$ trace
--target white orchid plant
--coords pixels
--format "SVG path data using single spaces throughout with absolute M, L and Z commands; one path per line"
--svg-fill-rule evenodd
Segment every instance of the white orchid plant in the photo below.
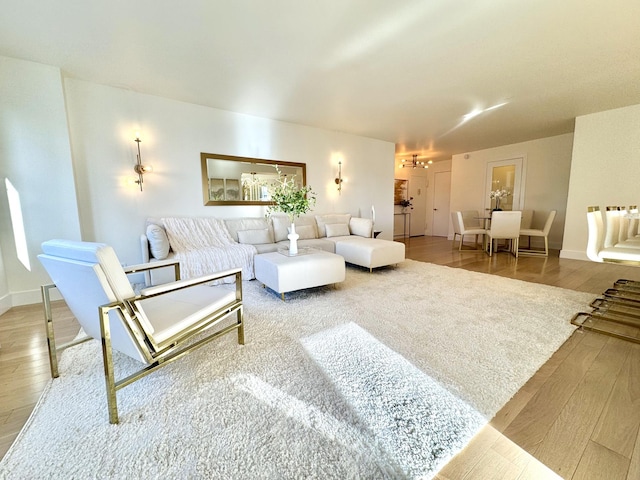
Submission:
M 505 197 L 509 195 L 509 191 L 503 188 L 502 189 L 498 189 L 490 192 L 490 198 L 493 199 L 500 199 Z

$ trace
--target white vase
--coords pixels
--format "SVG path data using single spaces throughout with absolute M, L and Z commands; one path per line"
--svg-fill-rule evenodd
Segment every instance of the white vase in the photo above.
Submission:
M 298 254 L 298 250 L 297 241 L 299 237 L 295 230 L 295 226 L 294 223 L 291 223 L 288 236 L 287 236 L 290 242 L 289 250 L 289 254 L 292 255 L 296 255 Z

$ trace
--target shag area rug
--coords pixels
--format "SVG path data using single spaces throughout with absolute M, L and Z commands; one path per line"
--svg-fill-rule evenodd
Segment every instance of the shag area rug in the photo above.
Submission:
M 0 464 L 0 478 L 118 478 L 331 479 L 430 478 L 476 434 L 574 331 L 569 319 L 592 299 L 589 294 L 408 260 L 397 267 L 372 272 L 348 267 L 346 281 L 338 285 L 291 293 L 285 302 L 255 281 L 244 282 L 246 333 L 246 346 L 238 346 L 234 333 L 223 337 L 118 392 L 120 425 L 109 425 L 108 420 L 99 342 L 91 341 L 63 352 L 60 364 L 61 377 L 50 382 L 25 428 Z M 124 372 L 136 365 L 129 358 L 117 354 L 114 359 Z

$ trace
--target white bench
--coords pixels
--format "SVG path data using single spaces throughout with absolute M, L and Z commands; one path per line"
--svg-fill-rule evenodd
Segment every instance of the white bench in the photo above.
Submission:
M 256 279 L 272 290 L 280 294 L 283 301 L 285 300 L 284 294 L 288 292 L 342 282 L 345 278 L 345 259 L 339 255 L 319 250 L 311 250 L 307 253 L 303 253 L 296 256 L 288 256 L 278 252 L 258 254 L 254 257 L 254 266 Z

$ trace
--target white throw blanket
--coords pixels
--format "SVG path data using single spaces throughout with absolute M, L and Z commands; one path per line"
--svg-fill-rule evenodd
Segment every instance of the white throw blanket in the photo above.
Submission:
M 180 264 L 182 278 L 192 278 L 223 270 L 241 267 L 244 280 L 249 280 L 254 278 L 253 258 L 257 251 L 252 245 L 239 244 L 232 239 L 223 221 L 215 218 L 162 218 L 171 246 Z M 230 277 L 228 281 L 232 282 L 234 277 Z

